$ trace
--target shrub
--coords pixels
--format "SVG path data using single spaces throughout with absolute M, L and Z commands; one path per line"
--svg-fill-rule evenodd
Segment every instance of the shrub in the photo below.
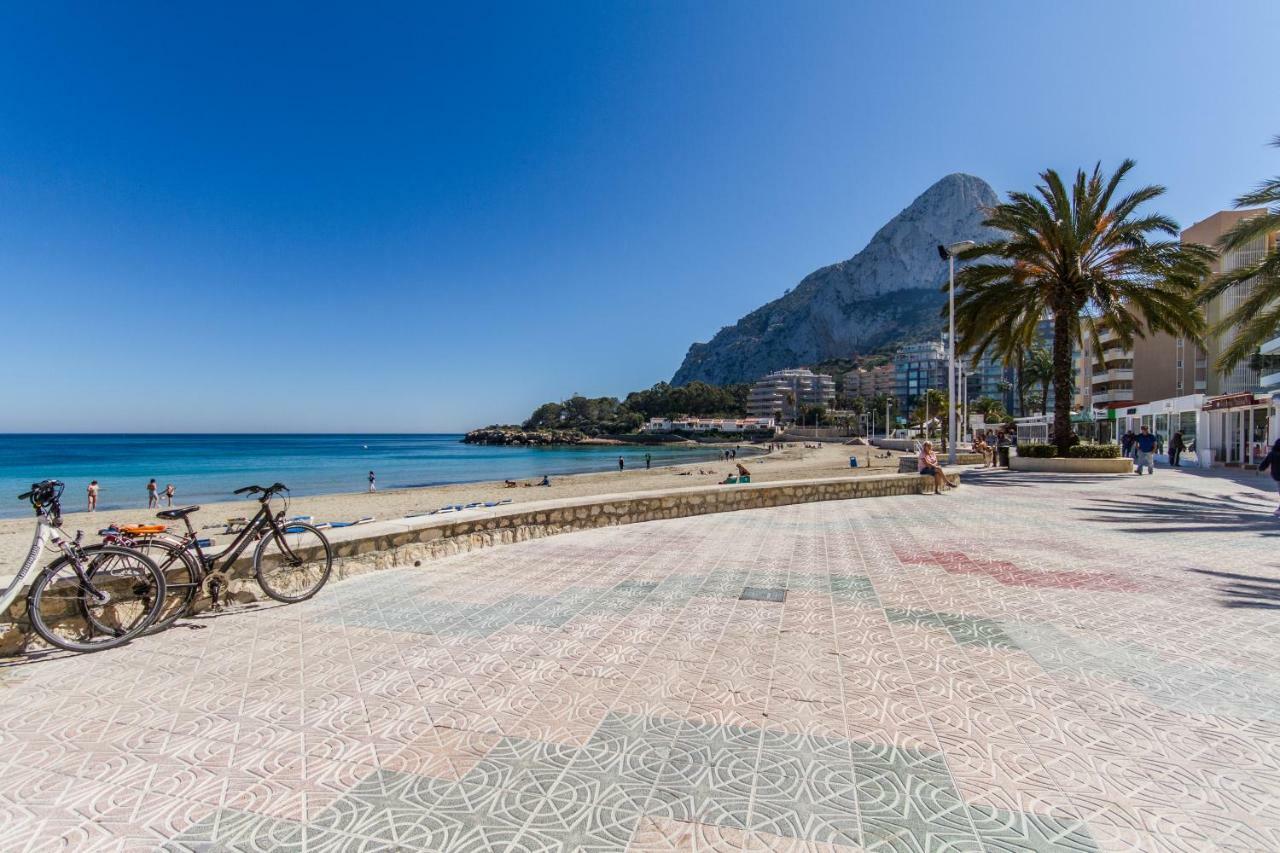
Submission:
M 1095 459 L 1118 458 L 1122 455 L 1120 445 L 1111 444 L 1078 444 L 1069 449 L 1068 456 L 1072 458 L 1084 458 Z
M 1057 447 L 1051 444 L 1037 443 L 1025 443 L 1018 445 L 1017 451 L 1019 456 L 1030 458 L 1052 458 L 1057 456 Z

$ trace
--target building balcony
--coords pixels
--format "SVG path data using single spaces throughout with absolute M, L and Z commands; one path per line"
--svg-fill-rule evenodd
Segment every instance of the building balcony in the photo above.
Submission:
M 1093 391 L 1091 395 L 1091 400 L 1094 405 L 1098 405 L 1110 403 L 1132 402 L 1134 398 L 1132 389 L 1113 389 L 1102 391 Z
M 1264 355 L 1268 355 L 1280 353 L 1280 337 L 1276 337 L 1262 344 L 1260 348 L 1260 353 Z
M 1273 389 L 1280 388 L 1280 372 L 1276 372 L 1260 376 L 1259 381 L 1259 385 L 1264 389 Z
M 1116 382 L 1132 382 L 1134 378 L 1134 370 L 1131 368 L 1114 368 L 1101 371 L 1095 370 L 1092 375 L 1092 382 L 1096 384 Z

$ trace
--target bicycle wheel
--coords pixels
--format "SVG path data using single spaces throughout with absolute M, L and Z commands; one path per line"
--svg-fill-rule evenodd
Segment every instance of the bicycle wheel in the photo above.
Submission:
M 178 541 L 152 537 L 136 543 L 134 548 L 154 560 L 165 578 L 166 592 L 164 603 L 147 633 L 157 633 L 169 627 L 178 619 L 187 613 L 199 592 L 203 574 L 196 555 Z
M 253 563 L 257 580 L 264 591 L 274 599 L 287 603 L 301 602 L 315 595 L 327 581 L 332 567 L 332 552 L 329 542 L 319 530 L 310 524 L 290 521 L 282 525 L 280 534 L 267 530 L 254 552 Z
M 64 555 L 43 570 L 32 586 L 28 599 L 28 613 L 33 628 L 40 637 L 52 645 L 69 651 L 90 652 L 122 645 L 146 630 L 160 612 L 165 600 L 165 578 L 151 558 L 134 550 L 116 546 L 95 546 L 85 549 L 81 568 L 96 594 L 83 584 L 72 560 Z

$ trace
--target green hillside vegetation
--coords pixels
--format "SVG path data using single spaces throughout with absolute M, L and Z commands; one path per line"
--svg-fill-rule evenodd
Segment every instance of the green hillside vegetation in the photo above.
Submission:
M 622 402 L 614 397 L 587 398 L 578 394 L 559 402 L 547 402 L 538 407 L 521 426 L 526 430 L 576 430 L 588 436 L 611 435 L 634 433 L 651 417 L 745 417 L 749 385 L 716 386 L 697 381 L 677 388 L 662 381 L 648 389 L 629 393 Z

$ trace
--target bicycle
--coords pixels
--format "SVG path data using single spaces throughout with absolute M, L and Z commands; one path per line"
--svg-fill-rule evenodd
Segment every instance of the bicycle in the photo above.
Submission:
M 49 645 L 75 652 L 98 651 L 123 645 L 148 629 L 159 615 L 166 598 L 165 579 L 158 566 L 147 555 L 128 548 L 110 545 L 81 546 L 82 530 L 70 539 L 61 528 L 61 497 L 65 484 L 54 479 L 37 483 L 18 499 L 31 502 L 38 520 L 30 551 L 10 585 L 0 592 L 0 614 L 7 611 L 43 554 L 46 538 L 63 553 L 37 574 L 28 591 L 27 610 L 32 629 Z
M 187 531 L 185 535 L 169 533 L 138 537 L 129 546 L 154 557 L 165 577 L 168 599 L 150 630 L 157 631 L 167 628 L 189 611 L 201 588 L 209 594 L 214 610 L 221 610 L 220 594 L 229 589 L 232 567 L 251 542 L 258 541 L 252 559 L 254 574 L 261 589 L 270 597 L 284 603 L 297 603 L 313 597 L 327 583 L 332 567 L 332 548 L 322 532 L 309 523 L 284 519 L 287 509 L 272 513 L 270 503 L 273 497 L 289 490 L 282 483 L 276 483 L 269 487 L 251 486 L 236 490 L 235 494 L 257 494 L 260 507 L 227 547 L 217 554 L 208 555 L 189 517 L 201 508 L 197 506 L 162 510 L 155 517 L 167 521 L 183 521 Z

